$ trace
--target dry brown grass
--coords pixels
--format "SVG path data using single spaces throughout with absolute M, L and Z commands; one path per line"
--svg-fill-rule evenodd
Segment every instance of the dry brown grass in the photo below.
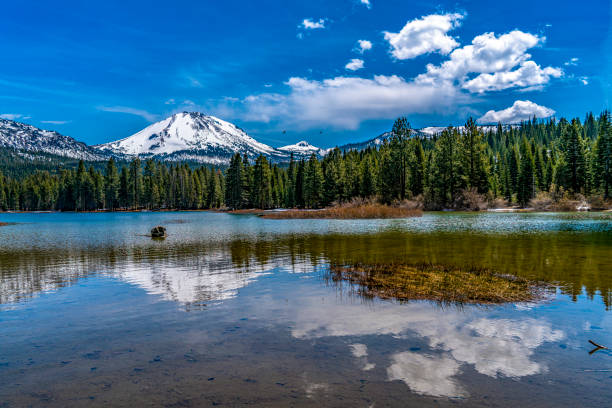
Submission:
M 347 281 L 357 285 L 359 293 L 367 297 L 377 297 L 385 299 L 393 299 L 406 300 L 412 299 L 431 300 L 449 303 L 493 304 L 511 302 L 534 301 L 542 295 L 542 285 L 523 279 L 511 276 L 494 274 L 491 270 L 481 269 L 465 269 L 426 264 L 422 265 L 386 264 L 377 265 L 357 265 L 347 266 L 331 265 L 330 270 L 330 277 L 334 282 Z
M 403 207 L 396 207 L 375 203 L 369 203 L 360 205 L 342 205 L 316 210 L 292 210 L 273 212 L 267 212 L 260 215 L 264 218 L 273 219 L 379 219 L 400 218 L 417 217 L 422 215 L 422 210 L 413 208 Z

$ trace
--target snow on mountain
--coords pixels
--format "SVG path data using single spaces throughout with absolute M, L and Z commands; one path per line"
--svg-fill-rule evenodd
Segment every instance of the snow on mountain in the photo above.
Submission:
M 0 147 L 5 148 L 14 149 L 27 152 L 40 152 L 60 156 L 91 161 L 106 160 L 108 157 L 83 143 L 54 131 L 43 130 L 27 124 L 4 119 L 0 119 Z
M 294 155 L 301 156 L 309 156 L 314 153 L 314 154 L 322 156 L 326 153 L 326 150 L 312 145 L 305 141 L 300 141 L 298 143 L 277 148 L 277 150 L 284 152 L 290 153 L 294 153 Z
M 277 148 L 258 142 L 239 127 L 215 117 L 196 112 L 183 112 L 171 116 L 149 126 L 137 133 L 126 138 L 105 144 L 90 146 L 53 131 L 43 130 L 33 126 L 0 118 L 0 148 L 16 149 L 21 156 L 36 153 L 41 153 L 91 161 L 107 160 L 111 156 L 128 160 L 135 156 L 166 161 L 185 161 L 221 165 L 227 165 L 235 153 L 245 154 L 252 160 L 262 154 L 275 163 L 288 162 L 292 153 L 298 159 L 307 158 L 313 153 L 320 157 L 325 156 L 331 149 L 323 149 L 312 145 L 305 141 Z M 392 132 L 386 132 L 376 137 L 362 142 L 340 145 L 340 150 L 360 150 L 381 145 L 392 136 Z M 420 129 L 413 129 L 411 134 L 421 137 L 431 137 L 442 132 L 445 127 L 427 127 Z M 485 132 L 497 132 L 497 125 L 479 126 Z M 503 125 L 504 129 L 508 129 L 511 125 Z M 463 131 L 463 127 L 459 125 L 458 130 Z
M 282 155 L 275 149 L 257 141 L 246 134 L 243 130 L 232 124 L 215 117 L 196 112 L 184 112 L 176 114 L 149 126 L 132 136 L 116 141 L 100 145 L 93 146 L 101 151 L 119 155 L 149 157 L 175 161 L 190 160 L 205 163 L 228 163 L 232 155 L 236 153 L 246 154 L 253 159 L 261 154 L 274 158 Z
M 427 127 L 420 129 L 420 133 L 421 132 L 429 136 L 437 135 L 442 133 L 447 127 Z M 498 129 L 497 125 L 478 125 L 478 128 L 485 133 L 491 132 L 496 134 Z M 511 128 L 516 128 L 521 125 L 502 125 L 503 130 L 508 130 Z M 454 126 L 454 128 L 461 132 L 465 131 L 465 126 Z

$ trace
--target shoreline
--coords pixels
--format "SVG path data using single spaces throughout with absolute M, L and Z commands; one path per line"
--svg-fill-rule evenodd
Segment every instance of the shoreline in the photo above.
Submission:
M 300 217 L 282 217 L 281 214 L 286 213 L 317 213 L 326 209 L 307 209 L 285 208 L 278 208 L 276 209 L 242 209 L 238 210 L 220 209 L 154 209 L 148 210 L 144 209 L 140 210 L 98 210 L 76 211 L 44 210 L 38 210 L 28 211 L 24 210 L 14 211 L 0 211 L 0 214 L 26 214 L 85 213 L 149 213 L 184 212 L 209 212 L 238 215 L 256 215 L 263 218 L 276 219 L 283 219 L 302 218 Z M 496 209 L 488 209 L 477 211 L 449 209 L 435 210 L 419 210 L 422 214 L 433 213 L 495 213 L 499 214 L 516 213 L 546 213 L 569 214 L 611 213 L 612 209 L 580 211 L 576 210 L 572 211 L 564 211 L 544 210 L 529 208 L 498 208 Z M 333 219 L 336 217 L 322 217 L 320 218 Z M 10 224 L 0 222 L 0 226 Z M 414 215 L 405 217 L 408 218 L 414 217 Z M 316 217 L 302 217 L 305 218 L 318 218 Z M 276 216 L 268 216 L 273 213 Z M 394 218 L 405 218 L 403 217 L 391 217 Z M 336 219 L 343 219 L 341 216 Z

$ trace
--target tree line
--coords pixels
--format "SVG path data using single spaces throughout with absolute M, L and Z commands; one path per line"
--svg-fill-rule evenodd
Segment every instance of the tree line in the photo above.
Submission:
M 46 171 L 37 171 L 21 178 L 6 177 L 0 174 L 0 208 L 4 210 L 48 210 L 75 211 L 133 209 L 177 209 L 318 208 L 359 197 L 375 197 L 382 202 L 390 204 L 402 200 L 420 200 L 426 209 L 455 208 L 467 191 L 490 200 L 501 199 L 524 207 L 540 192 L 570 195 L 597 196 L 608 200 L 612 193 L 612 127 L 610 114 L 606 112 L 596 117 L 590 112 L 584 120 L 530 120 L 515 126 L 497 125 L 496 129 L 485 132 L 470 118 L 462 128 L 449 127 L 433 137 L 423 137 L 413 133 L 405 117 L 395 120 L 390 137 L 381 145 L 360 151 L 333 149 L 321 159 L 314 155 L 308 159 L 292 160 L 286 165 L 272 164 L 262 155 L 252 163 L 247 156 L 235 153 L 226 169 L 203 166 L 193 168 L 183 163 L 170 164 L 136 158 L 119 169 L 115 161 L 111 158 L 102 171 L 80 161 L 76 169 L 60 169 L 56 175 Z

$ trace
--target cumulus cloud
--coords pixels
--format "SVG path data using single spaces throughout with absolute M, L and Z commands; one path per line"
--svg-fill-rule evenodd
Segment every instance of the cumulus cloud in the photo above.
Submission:
M 325 20 L 321 18 L 317 21 L 313 21 L 312 19 L 304 19 L 300 26 L 301 27 L 305 29 L 320 29 L 325 28 Z
M 307 128 L 324 123 L 336 128 L 349 129 L 356 129 L 362 121 L 374 119 L 391 119 L 403 114 L 417 113 L 446 112 L 455 105 L 467 101 L 467 96 L 461 94 L 455 87 L 420 85 L 395 75 L 388 76 L 378 75 L 371 79 L 358 77 L 338 77 L 320 81 L 294 77 L 286 82 L 290 89 L 288 94 L 266 93 L 249 96 L 234 106 L 225 107 L 225 111 L 248 121 L 258 121 L 262 122 L 283 121 L 300 128 Z
M 498 111 L 490 110 L 477 120 L 479 123 L 488 124 L 496 123 L 500 122 L 506 124 L 513 124 L 532 119 L 534 116 L 538 118 L 545 118 L 550 117 L 555 114 L 555 111 L 547 107 L 539 105 L 533 102 L 526 100 L 525 101 L 517 100 L 511 107 Z
M 371 50 L 373 46 L 371 42 L 367 40 L 358 40 L 357 44 L 354 49 L 355 51 L 360 53 L 361 54 L 365 53 L 365 51 Z
M 476 99 L 473 95 L 512 89 L 519 91 L 540 90 L 553 79 L 565 75 L 561 68 L 538 65 L 527 51 L 546 42 L 544 37 L 516 30 L 503 34 L 487 33 L 476 36 L 470 44 L 453 49 L 455 40 L 449 37 L 450 42 L 436 41 L 448 31 L 438 28 L 436 32 L 425 35 L 426 30 L 416 29 L 435 16 L 449 27 L 458 24 L 463 16 L 457 14 L 429 16 L 408 23 L 400 33 L 390 35 L 398 37 L 393 50 L 402 58 L 426 52 L 450 52 L 445 61 L 438 65 L 428 64 L 424 72 L 414 78 L 406 79 L 396 75 L 376 75 L 372 77 L 342 76 L 318 80 L 296 77 L 292 77 L 284 84 L 288 87 L 285 92 L 268 92 L 253 94 L 236 101 L 222 100 L 214 109 L 228 117 L 257 122 L 273 122 L 303 130 L 324 125 L 339 129 L 357 129 L 362 122 L 370 120 L 393 119 L 399 115 L 474 112 L 468 105 Z M 353 59 L 344 68 L 354 71 L 364 67 L 363 59 Z M 413 47 L 404 39 L 412 37 L 424 40 Z M 366 48 L 372 44 L 361 39 L 358 51 Z M 588 83 L 588 78 L 578 78 L 584 84 Z
M 360 69 L 364 68 L 364 61 L 360 59 L 351 59 L 351 61 L 345 65 L 345 69 L 353 71 L 356 71 Z
M 139 116 L 150 122 L 154 122 L 158 119 L 157 115 L 150 113 L 144 110 L 123 106 L 100 106 L 96 108 L 101 111 L 107 112 L 122 113 Z
M 396 58 L 402 60 L 414 58 L 420 55 L 437 52 L 443 55 L 447 55 L 459 45 L 457 41 L 446 33 L 459 26 L 464 16 L 462 14 L 454 13 L 453 14 L 437 15 L 429 15 L 407 22 L 399 33 L 384 32 L 384 37 L 389 43 L 391 47 L 391 54 Z
M 485 33 L 474 38 L 472 44 L 456 49 L 450 53 L 449 59 L 438 66 L 431 64 L 427 65 L 427 71 L 417 77 L 416 81 L 422 84 L 438 85 L 442 83 L 456 84 L 466 90 L 477 93 L 513 88 L 540 87 L 548 83 L 552 77 L 559 77 L 563 75 L 562 69 L 550 67 L 542 68 L 530 59 L 531 55 L 526 51 L 544 42 L 546 38 L 516 30 L 509 33 L 497 36 L 493 33 Z
M 460 397 L 466 396 L 465 391 L 458 384 L 454 377 L 460 372 L 460 364 L 452 358 L 447 356 L 437 357 L 409 352 L 402 352 L 391 355 L 392 364 L 387 369 L 388 380 L 401 380 L 415 393 L 433 396 Z
M 498 91 L 514 87 L 525 88 L 525 90 L 532 90 L 541 88 L 544 84 L 548 83 L 551 77 L 559 78 L 563 73 L 561 69 L 550 67 L 542 68 L 533 61 L 526 61 L 521 63 L 520 67 L 512 71 L 498 72 L 490 74 L 484 73 L 464 83 L 463 88 L 476 93 L 481 93 L 491 91 Z
M 371 8 L 371 4 L 370 0 L 360 0 L 360 3 L 364 5 L 369 9 Z

